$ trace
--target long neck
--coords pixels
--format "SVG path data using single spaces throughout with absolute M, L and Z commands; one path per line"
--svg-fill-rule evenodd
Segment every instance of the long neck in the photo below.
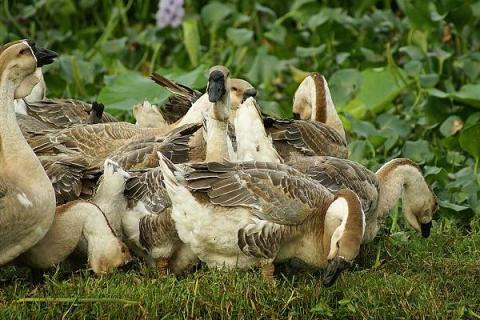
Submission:
M 0 87 L 0 161 L 5 161 L 12 165 L 19 167 L 27 168 L 34 171 L 32 172 L 29 171 L 29 175 L 39 173 L 41 168 L 40 164 L 33 151 L 25 140 L 16 120 L 16 117 L 14 105 L 14 98 L 16 86 L 13 82 L 4 77 L 1 82 Z
M 242 161 L 263 161 L 280 163 L 281 159 L 273 145 L 271 137 L 267 135 L 263 122 L 260 115 L 254 106 L 245 105 L 238 109 L 235 119 L 235 132 L 237 144 L 237 160 Z
M 317 74 L 312 77 L 314 77 L 315 85 L 315 90 L 310 90 L 311 92 L 310 102 L 312 106 L 312 113 L 311 120 L 321 122 L 332 128 L 340 134 L 345 139 L 345 132 L 341 121 L 338 115 L 329 90 L 328 85 L 324 77 Z
M 376 215 L 379 218 L 383 218 L 390 212 L 404 192 L 404 197 L 414 197 L 416 192 L 421 192 L 420 188 L 424 188 L 428 189 L 419 170 L 409 160 L 399 159 L 394 159 L 383 166 L 375 173 L 379 181 L 379 191 Z M 421 197 L 421 194 L 416 195 Z
M 227 142 L 227 122 L 214 119 L 209 116 L 205 123 L 206 127 L 204 133 L 205 133 L 206 149 L 206 156 L 205 161 L 209 162 L 211 161 L 222 162 L 226 159 L 230 158 L 229 154 L 229 150 Z
M 105 214 L 108 221 L 117 234 L 121 234 L 122 227 L 122 221 L 123 215 L 126 211 L 127 206 L 127 202 L 123 194 L 124 188 L 123 186 L 124 182 L 119 179 L 111 179 L 111 181 L 104 181 L 109 178 L 105 178 L 99 186 L 93 199 L 93 202 L 98 205 Z M 121 182 L 122 186 L 117 185 Z

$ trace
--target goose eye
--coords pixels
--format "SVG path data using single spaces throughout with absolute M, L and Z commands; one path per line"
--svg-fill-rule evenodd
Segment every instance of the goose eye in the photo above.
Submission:
M 19 54 L 22 55 L 24 55 L 28 53 L 29 51 L 29 49 L 27 48 L 23 48 L 25 49 L 20 50 Z
M 234 91 L 238 91 L 238 90 L 236 87 L 232 87 L 233 92 Z

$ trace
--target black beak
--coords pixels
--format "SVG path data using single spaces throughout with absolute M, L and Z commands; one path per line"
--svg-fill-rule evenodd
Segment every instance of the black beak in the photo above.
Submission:
M 296 120 L 300 120 L 300 114 L 298 113 L 293 113 L 293 119 Z
M 333 285 L 338 277 L 341 273 L 344 270 L 350 267 L 351 267 L 352 263 L 348 261 L 341 257 L 336 257 L 330 261 L 324 274 L 324 277 L 323 282 L 324 286 L 329 287 Z
M 242 103 L 243 102 L 250 97 L 256 97 L 257 93 L 256 89 L 254 88 L 249 88 L 245 90 L 243 95 L 243 99 Z
M 58 55 L 57 53 L 51 50 L 44 48 L 36 46 L 35 42 L 28 40 L 27 41 L 27 42 L 31 48 L 37 60 L 37 67 L 41 67 L 45 65 L 51 64 Z
M 432 225 L 432 221 L 429 222 L 424 224 L 421 224 L 421 231 L 422 237 L 427 238 L 430 236 L 430 233 Z
M 207 91 L 210 103 L 211 102 L 216 102 L 222 98 L 225 94 L 226 92 L 225 83 L 225 79 L 224 74 L 220 71 L 216 70 L 211 72 L 209 78 Z

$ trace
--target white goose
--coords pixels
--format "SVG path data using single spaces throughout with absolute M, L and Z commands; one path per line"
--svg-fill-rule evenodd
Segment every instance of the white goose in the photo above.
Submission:
M 30 147 L 25 140 L 17 123 L 14 106 L 14 99 L 22 98 L 28 95 L 39 80 L 35 75 L 36 68 L 52 62 L 56 54 L 51 51 L 37 47 L 31 42 L 24 40 L 7 44 L 0 48 L 0 265 L 5 264 L 27 250 L 44 237 L 53 220 L 55 212 L 55 199 L 53 187 L 39 161 Z
M 247 268 L 260 265 L 265 276 L 270 277 L 273 272 L 273 262 L 279 262 L 293 258 L 297 258 L 314 267 L 321 268 L 327 267 L 324 284 L 331 285 L 340 272 L 350 264 L 358 253 L 365 227 L 364 215 L 358 198 L 352 191 L 345 189 L 333 194 L 321 185 L 301 176 L 296 170 L 278 166 L 272 163 L 219 163 L 215 162 L 184 165 L 174 165 L 168 160 L 162 157 L 160 163 L 167 191 L 172 203 L 172 217 L 175 223 L 179 237 L 203 261 L 210 267 Z

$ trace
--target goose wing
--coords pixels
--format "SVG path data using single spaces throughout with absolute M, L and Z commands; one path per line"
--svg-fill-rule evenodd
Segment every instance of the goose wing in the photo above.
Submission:
M 333 129 L 320 122 L 301 120 L 277 119 L 269 117 L 264 117 L 264 124 L 267 131 L 271 136 L 276 146 L 279 144 L 286 144 L 303 154 L 309 156 L 317 155 L 321 156 L 325 155 L 345 158 L 349 155 L 346 140 Z M 278 147 L 279 151 L 283 149 Z
M 265 168 L 266 164 L 253 162 L 248 165 L 255 167 L 250 169 L 240 167 L 234 163 L 213 163 L 194 164 L 190 166 L 193 170 L 185 174 L 185 179 L 187 183 L 187 187 L 195 193 L 202 193 L 207 195 L 211 204 L 227 207 L 236 206 L 248 207 L 259 219 L 282 225 L 296 225 L 302 223 L 308 217 L 314 213 L 317 209 L 333 199 L 333 195 L 324 187 L 304 177 L 296 175 L 291 175 L 284 171 Z
M 96 181 L 101 174 L 101 170 L 94 169 L 90 168 L 87 162 L 80 155 L 57 155 L 55 156 L 40 156 L 39 159 L 54 188 L 56 197 L 57 205 L 62 204 L 79 198 L 83 195 L 92 195 L 95 187 Z
M 92 104 L 77 100 L 69 99 L 56 99 L 54 100 L 46 100 L 34 102 L 26 102 L 26 108 L 27 114 L 30 115 L 47 124 L 58 129 L 63 128 L 67 128 L 79 124 L 89 124 L 109 122 L 117 122 L 115 118 L 104 111 L 104 105 L 95 102 Z
M 363 210 L 367 214 L 372 213 L 376 206 L 378 199 L 379 183 L 376 175 L 365 167 L 355 162 L 345 159 L 340 159 L 332 157 L 313 157 L 299 160 L 294 166 L 301 166 L 306 169 L 301 171 L 305 174 L 326 187 L 333 192 L 343 188 L 348 188 L 355 192 L 359 197 L 361 201 Z
M 161 75 L 154 72 L 151 76 L 152 80 L 172 93 L 165 105 L 162 107 L 165 111 L 164 115 L 167 121 L 171 123 L 176 121 L 183 116 L 197 99 L 201 97 L 202 93 L 198 91 L 176 82 L 172 81 Z
M 159 214 L 172 205 L 165 188 L 160 168 L 155 168 L 137 173 L 127 181 L 124 193 L 125 197 L 128 199 L 129 207 L 134 207 L 138 202 L 142 202 L 150 213 Z

